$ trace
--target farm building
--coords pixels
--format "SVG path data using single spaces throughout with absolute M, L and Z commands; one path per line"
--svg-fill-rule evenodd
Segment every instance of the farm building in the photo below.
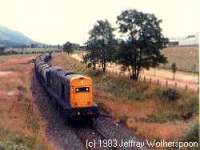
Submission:
M 168 46 L 198 46 L 199 44 L 199 35 L 197 34 L 191 34 L 193 35 L 189 35 L 185 37 L 179 38 L 170 38 L 170 42 L 169 42 Z
M 171 47 L 178 46 L 179 44 L 179 42 L 177 41 L 169 41 L 168 45 L 166 46 Z
M 180 43 L 180 46 L 194 46 L 199 45 L 199 39 L 198 34 L 194 35 L 189 35 L 186 37 L 182 39 L 181 39 L 179 43 Z

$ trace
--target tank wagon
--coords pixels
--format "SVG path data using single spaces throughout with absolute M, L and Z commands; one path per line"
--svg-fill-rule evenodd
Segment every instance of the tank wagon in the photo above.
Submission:
M 56 103 L 60 106 L 61 106 L 67 116 L 68 117 L 72 118 L 81 117 L 91 117 L 96 118 L 99 114 L 97 106 L 94 102 L 93 99 L 92 79 L 90 77 L 83 75 L 70 71 L 66 71 L 61 68 L 57 66 L 52 66 L 50 62 L 51 62 L 51 54 L 47 53 L 46 52 L 45 54 L 38 56 L 35 61 L 35 69 L 36 75 L 40 82 L 43 86 L 49 95 L 55 99 Z

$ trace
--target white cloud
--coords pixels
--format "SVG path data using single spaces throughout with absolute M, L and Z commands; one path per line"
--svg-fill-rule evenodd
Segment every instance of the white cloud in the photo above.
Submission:
M 163 20 L 162 26 L 164 35 L 172 37 L 179 36 L 184 36 L 198 32 L 200 24 L 199 20 L 200 16 L 200 9 L 198 8 L 200 5 L 200 0 L 128 0 L 0 0 L 0 24 L 16 30 L 18 30 L 26 34 L 32 38 L 37 41 L 54 44 L 61 44 L 68 40 L 71 41 L 82 43 L 87 40 L 88 32 L 94 24 L 96 20 L 101 19 L 107 18 L 112 24 L 115 24 L 116 16 L 119 15 L 122 10 L 127 9 L 137 9 L 146 12 L 150 13 L 154 13 L 157 17 Z

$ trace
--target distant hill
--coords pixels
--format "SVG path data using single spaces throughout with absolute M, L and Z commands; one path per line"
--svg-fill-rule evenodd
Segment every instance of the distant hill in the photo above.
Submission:
M 29 45 L 33 43 L 37 43 L 35 42 L 31 39 L 23 34 L 17 31 L 12 30 L 7 28 L 0 25 L 0 45 L 6 47 L 18 47 L 24 45 Z

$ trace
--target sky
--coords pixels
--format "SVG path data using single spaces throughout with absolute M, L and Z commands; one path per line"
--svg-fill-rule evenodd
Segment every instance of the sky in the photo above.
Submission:
M 137 9 L 138 11 L 142 11 L 146 13 L 151 13 L 155 14 L 158 18 L 163 20 L 161 26 L 163 30 L 163 34 L 167 37 L 182 37 L 199 32 L 200 22 L 200 0 L 0 0 L 0 24 L 9 28 L 19 31 L 23 33 L 31 38 L 36 41 L 41 42 L 48 44 L 62 44 L 68 41 L 77 43 L 82 44 L 88 39 L 88 32 L 93 26 L 97 20 L 104 19 L 108 19 L 115 28 L 116 26 L 116 17 L 120 15 L 121 11 L 128 9 Z

